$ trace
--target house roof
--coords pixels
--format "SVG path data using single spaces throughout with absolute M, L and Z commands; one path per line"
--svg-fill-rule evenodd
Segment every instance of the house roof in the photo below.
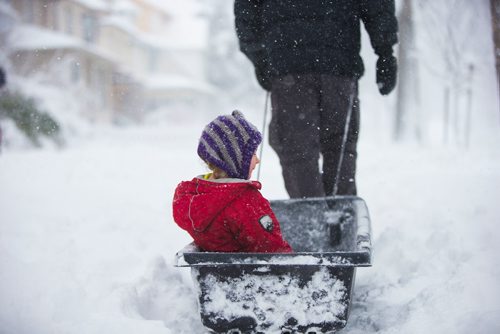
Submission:
M 208 94 L 216 93 L 214 87 L 202 81 L 191 78 L 185 76 L 177 75 L 172 75 L 163 75 L 149 76 L 142 81 L 146 88 L 152 91 L 166 91 L 175 89 L 194 90 Z
M 164 44 L 166 47 L 181 48 L 197 48 L 195 49 L 205 48 L 207 43 L 207 21 L 200 17 L 199 13 L 200 5 L 194 0 L 145 0 L 143 1 L 157 7 L 162 8 L 165 13 L 169 14 L 172 19 L 168 30 L 162 32 L 165 41 Z
M 105 1 L 101 0 L 70 0 L 83 6 L 90 9 L 98 11 L 105 11 L 109 9 L 109 6 Z
M 9 36 L 9 41 L 8 41 L 10 49 L 14 51 L 29 50 L 45 50 L 68 49 L 76 49 L 95 56 L 107 61 L 112 61 L 109 56 L 92 45 L 84 42 L 78 38 L 58 32 L 31 25 L 20 25 L 15 27 Z
M 137 5 L 130 0 L 119 0 L 121 1 L 116 1 L 111 4 L 111 9 L 113 12 L 130 13 L 134 13 L 138 9 Z
M 17 25 L 11 33 L 9 40 L 9 45 L 14 49 L 20 50 L 21 49 L 29 50 L 34 49 L 45 49 L 68 48 L 80 47 L 83 43 L 78 39 L 74 37 L 54 31 L 40 28 L 40 27 L 32 25 Z
M 204 26 L 198 23 L 186 22 L 175 20 L 171 22 L 167 31 L 163 31 L 161 35 L 155 34 L 150 34 L 139 31 L 127 18 L 119 15 L 109 15 L 101 20 L 101 24 L 104 26 L 114 27 L 123 31 L 143 43 L 160 49 L 202 49 L 206 44 L 206 31 L 204 30 Z

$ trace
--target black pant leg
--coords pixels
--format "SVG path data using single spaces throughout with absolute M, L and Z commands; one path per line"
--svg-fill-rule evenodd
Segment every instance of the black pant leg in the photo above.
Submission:
M 357 82 L 355 78 L 340 77 L 329 75 L 322 75 L 321 114 L 321 152 L 323 156 L 323 182 L 326 195 L 333 195 L 335 181 L 337 184 L 337 195 L 356 195 L 357 193 L 355 177 L 356 173 L 357 143 L 359 135 L 359 125 L 360 121 Z M 342 150 L 342 145 L 349 108 L 352 108 L 350 123 L 339 176 L 337 181 L 337 172 Z
M 271 97 L 272 103 L 272 119 L 270 125 L 269 138 L 271 147 L 275 150 L 280 160 L 286 189 L 291 198 L 312 197 L 319 197 L 324 196 L 322 180 L 319 165 L 320 143 L 320 134 L 319 93 L 318 89 L 319 75 L 289 75 L 273 82 Z

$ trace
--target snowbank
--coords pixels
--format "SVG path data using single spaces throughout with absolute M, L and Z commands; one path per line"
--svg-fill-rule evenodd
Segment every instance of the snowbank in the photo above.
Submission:
M 6 150 L 0 157 L 0 300 L 0 333 L 56 333 L 87 334 L 107 332 L 134 333 L 204 333 L 196 308 L 197 298 L 188 269 L 173 268 L 174 253 L 190 242 L 190 238 L 172 222 L 170 203 L 174 187 L 179 181 L 200 173 L 204 168 L 194 153 L 203 121 L 188 123 L 125 129 L 102 129 L 87 141 L 60 151 L 50 149 L 27 151 Z M 500 331 L 500 304 L 498 300 L 500 275 L 499 240 L 500 151 L 495 147 L 467 151 L 439 148 L 425 148 L 406 145 L 383 144 L 383 156 L 380 152 L 381 143 L 365 139 L 360 146 L 359 175 L 360 193 L 369 206 L 374 236 L 374 267 L 358 269 L 351 316 L 344 333 L 494 333 Z M 266 147 L 261 176 L 264 196 L 282 199 L 285 195 L 276 156 Z

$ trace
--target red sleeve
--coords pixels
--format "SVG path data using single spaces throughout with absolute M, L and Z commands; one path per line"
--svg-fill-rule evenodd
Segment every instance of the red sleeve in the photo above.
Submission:
M 236 240 L 242 247 L 243 252 L 265 252 L 288 253 L 293 251 L 290 245 L 283 239 L 280 226 L 271 208 L 269 203 L 260 193 L 257 189 L 251 189 L 238 199 L 232 207 L 231 214 L 233 222 L 231 228 Z

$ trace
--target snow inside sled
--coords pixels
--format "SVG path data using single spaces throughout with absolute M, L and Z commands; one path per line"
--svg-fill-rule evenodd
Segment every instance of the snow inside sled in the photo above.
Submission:
M 176 254 L 177 267 L 191 267 L 194 282 L 199 292 L 199 306 L 202 323 L 213 333 L 332 333 L 344 327 L 348 319 L 352 292 L 354 285 L 356 267 L 371 266 L 371 236 L 369 215 L 365 203 L 361 198 L 352 196 L 270 201 L 271 205 L 280 223 L 284 236 L 296 253 L 288 254 L 270 253 L 226 253 L 202 252 L 192 243 Z

